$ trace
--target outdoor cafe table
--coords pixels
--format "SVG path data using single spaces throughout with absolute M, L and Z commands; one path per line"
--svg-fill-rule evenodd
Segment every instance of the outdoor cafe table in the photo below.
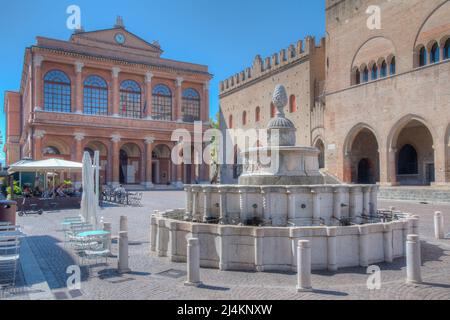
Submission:
M 95 237 L 108 235 L 111 233 L 106 231 L 100 230 L 95 230 L 93 231 L 88 231 L 80 233 L 76 236 L 83 238 L 88 237 Z

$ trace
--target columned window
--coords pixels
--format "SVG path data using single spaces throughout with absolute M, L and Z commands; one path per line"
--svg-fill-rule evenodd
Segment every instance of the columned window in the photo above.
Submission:
M 422 47 L 419 52 L 419 66 L 421 66 L 421 67 L 426 65 L 427 61 L 427 53 L 425 47 Z
M 378 68 L 376 64 L 375 63 L 372 67 L 371 74 L 371 80 L 376 80 L 378 77 Z
M 62 112 L 71 113 L 71 82 L 68 76 L 63 72 L 58 70 L 54 70 L 47 73 L 44 78 L 44 110 L 50 112 Z
M 380 77 L 382 77 L 383 78 L 387 76 L 387 65 L 385 61 L 383 61 L 381 65 L 380 72 Z
M 449 59 L 450 57 L 450 39 L 448 39 L 445 44 L 444 47 L 444 59 Z
M 102 78 L 98 76 L 93 75 L 88 77 L 84 82 L 84 113 L 94 115 L 108 115 L 108 89 L 106 81 Z
M 290 98 L 290 106 L 289 104 L 290 113 L 293 113 L 297 111 L 297 104 L 295 95 L 291 95 Z
M 275 118 L 277 113 L 277 110 L 274 104 L 272 102 L 270 108 L 271 114 L 271 118 Z
M 183 91 L 182 101 L 182 105 L 183 121 L 188 122 L 201 121 L 200 101 L 200 97 L 199 93 L 195 90 L 190 88 Z
M 438 43 L 434 43 L 430 51 L 430 63 L 438 63 L 440 60 L 440 49 Z
M 367 67 L 366 66 L 363 72 L 363 82 L 365 83 L 369 81 L 369 71 Z
M 242 120 L 242 124 L 245 126 L 247 123 L 247 113 L 245 110 L 243 113 Z
M 256 109 L 255 114 L 255 122 L 259 122 L 260 120 L 260 108 L 259 105 Z
M 172 93 L 170 89 L 165 85 L 160 84 L 154 87 L 152 95 L 153 97 L 152 115 L 153 119 L 157 120 L 172 121 Z
M 395 75 L 396 73 L 396 59 L 397 58 L 393 57 L 390 63 L 390 75 Z
M 127 80 L 122 82 L 120 89 L 120 114 L 122 117 L 133 118 L 141 118 L 141 89 L 137 82 L 131 80 Z
M 355 84 L 357 85 L 361 83 L 361 75 L 359 70 L 358 68 L 355 72 Z

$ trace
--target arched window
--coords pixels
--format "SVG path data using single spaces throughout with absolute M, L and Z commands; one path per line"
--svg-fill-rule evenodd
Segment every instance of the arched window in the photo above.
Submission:
M 94 115 L 108 115 L 108 89 L 106 81 L 102 78 L 98 76 L 94 75 L 88 77 L 84 82 L 84 113 Z
M 380 77 L 382 77 L 383 78 L 387 76 L 387 65 L 385 61 L 383 61 L 381 65 L 380 72 Z
M 396 59 L 397 58 L 393 57 L 390 63 L 390 75 L 395 75 L 396 73 Z
M 170 89 L 165 85 L 160 84 L 154 87 L 152 94 L 153 99 L 152 112 L 152 118 L 157 120 L 172 121 L 172 93 Z
M 277 113 L 277 110 L 274 104 L 272 103 L 271 102 L 270 108 L 271 114 L 271 118 L 275 118 Z
M 398 160 L 398 174 L 401 175 L 417 175 L 419 171 L 418 168 L 418 156 L 416 151 L 414 147 L 408 144 L 408 145 L 403 146 L 399 153 Z
M 233 127 L 233 117 L 231 114 L 229 117 L 229 129 L 232 129 Z
M 425 47 L 422 47 L 419 52 L 419 66 L 421 66 L 421 67 L 426 65 L 427 61 L 427 53 Z
M 293 113 L 297 111 L 297 106 L 296 99 L 295 95 L 291 95 L 290 98 L 290 102 L 289 107 L 290 113 Z
M 245 125 L 247 124 L 247 113 L 245 110 L 243 113 L 242 120 L 242 124 Z
M 259 105 L 256 109 L 255 114 L 255 122 L 260 122 L 261 118 L 260 117 L 260 109 Z
M 71 82 L 68 76 L 63 72 L 58 70 L 54 70 L 47 73 L 44 78 L 44 110 L 50 112 L 71 112 Z
M 371 74 L 371 80 L 376 80 L 378 77 L 378 68 L 376 64 L 375 63 L 372 67 Z
M 120 89 L 120 115 L 124 117 L 133 118 L 141 118 L 141 89 L 137 82 L 131 80 L 127 80 L 122 82 Z
M 356 68 L 355 75 L 354 83 L 357 85 L 361 83 L 361 74 L 358 68 L 357 70 Z
M 61 154 L 58 148 L 51 146 L 49 146 L 43 149 L 43 154 L 46 155 L 59 155 Z
M 366 83 L 369 81 L 369 71 L 367 67 L 366 66 L 363 72 L 363 82 Z
M 440 60 L 440 49 L 438 43 L 434 43 L 434 44 L 431 49 L 430 54 L 430 63 L 438 63 Z
M 450 57 L 450 37 L 446 42 L 444 46 L 444 59 L 449 59 Z
M 200 97 L 199 93 L 195 90 L 190 88 L 183 91 L 182 100 L 182 106 L 183 122 L 189 122 L 200 121 L 201 119 Z

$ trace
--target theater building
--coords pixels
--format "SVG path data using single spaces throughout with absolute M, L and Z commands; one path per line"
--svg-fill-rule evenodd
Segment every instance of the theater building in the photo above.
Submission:
M 450 0 L 417 0 L 399 1 L 377 0 L 326 0 L 326 14 L 325 57 L 321 66 L 296 72 L 294 64 L 287 64 L 277 73 L 271 73 L 270 60 L 261 67 L 267 75 L 266 80 L 272 88 L 277 84 L 283 84 L 297 97 L 299 111 L 308 107 L 297 117 L 291 117 L 301 134 L 299 142 L 320 148 L 324 169 L 344 182 L 363 183 L 379 183 L 384 186 L 448 186 L 450 182 L 450 58 Z M 224 128 L 243 126 L 242 114 L 255 112 L 261 104 L 265 106 L 265 125 L 269 118 L 270 95 L 263 95 L 257 90 L 259 83 L 252 74 L 253 80 L 247 80 L 245 72 L 221 82 L 221 109 Z M 297 95 L 302 89 L 306 77 L 311 74 L 310 84 L 315 79 L 319 79 L 323 71 L 326 85 L 316 86 L 316 90 Z M 370 22 L 379 11 L 380 28 L 372 26 Z M 243 95 L 247 100 L 240 100 Z
M 173 130 L 179 129 L 186 130 L 193 135 L 195 124 L 203 131 L 209 129 L 209 82 L 212 78 L 207 66 L 161 58 L 163 51 L 157 42 L 150 43 L 127 31 L 120 18 L 112 29 L 87 32 L 78 29 L 67 41 L 38 37 L 36 44 L 26 48 L 19 92 L 6 92 L 4 106 L 7 119 L 7 129 L 5 149 L 7 165 L 28 157 L 38 160 L 48 158 L 58 158 L 80 162 L 84 151 L 100 151 L 102 183 L 110 185 L 125 184 L 150 188 L 156 185 L 178 184 L 209 181 L 209 170 L 207 166 L 185 164 L 176 166 L 171 160 L 171 153 L 176 143 L 171 138 Z

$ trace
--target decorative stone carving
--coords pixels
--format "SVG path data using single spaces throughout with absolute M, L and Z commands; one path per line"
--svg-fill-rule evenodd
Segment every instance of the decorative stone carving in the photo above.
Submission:
M 285 87 L 282 85 L 277 85 L 274 92 L 273 96 L 272 101 L 277 108 L 278 110 L 278 116 L 284 116 L 284 111 L 283 109 L 287 106 L 288 102 L 288 99 Z
M 145 143 L 148 144 L 153 144 L 155 142 L 155 138 L 153 137 L 146 137 L 145 139 Z
M 111 141 L 115 143 L 117 143 L 121 141 L 121 136 L 117 134 L 111 136 Z
M 118 78 L 119 74 L 121 71 L 122 70 L 118 67 L 113 67 L 112 70 L 112 74 L 113 78 Z
M 81 73 L 84 67 L 84 63 L 79 61 L 75 62 L 75 69 L 76 73 Z
M 41 139 L 45 137 L 46 132 L 43 130 L 36 130 L 33 136 L 34 138 Z
M 182 84 L 184 80 L 182 77 L 178 77 L 176 80 L 176 85 L 177 87 L 181 87 Z
M 77 141 L 83 141 L 85 138 L 85 134 L 83 133 L 75 133 L 74 135 L 74 139 Z
M 41 67 L 42 65 L 43 60 L 44 62 L 44 57 L 40 55 L 35 55 L 37 56 L 34 56 L 33 62 L 35 67 Z
M 147 83 L 151 83 L 152 81 L 153 75 L 154 77 L 153 73 L 149 72 L 147 72 L 145 76 L 145 82 Z

